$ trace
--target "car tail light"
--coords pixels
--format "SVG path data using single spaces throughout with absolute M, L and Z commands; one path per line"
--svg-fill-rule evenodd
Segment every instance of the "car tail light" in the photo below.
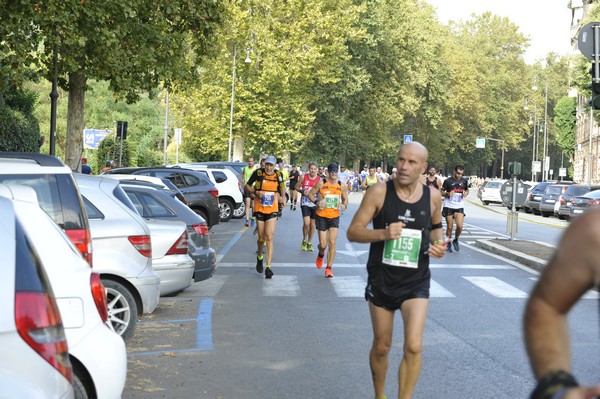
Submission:
M 213 196 L 217 198 L 219 197 L 219 193 L 218 190 L 214 189 L 216 190 L 209 190 L 209 191 Z
M 80 252 L 89 265 L 92 267 L 92 244 L 90 231 L 87 229 L 81 229 L 77 230 L 71 229 L 73 230 L 65 230 L 66 235 L 67 235 Z
M 208 235 L 208 227 L 206 223 L 199 223 L 201 224 L 196 224 L 192 225 L 192 227 L 196 234 L 201 235 Z
M 589 207 L 590 206 L 593 206 L 600 205 L 600 200 L 596 199 L 594 200 L 592 200 L 588 202 Z
M 54 298 L 46 292 L 38 292 L 20 291 L 15 294 L 15 321 L 18 332 L 22 339 L 34 350 L 47 361 L 72 383 L 72 367 L 69 359 L 68 348 L 59 311 Z
M 139 253 L 146 257 L 151 258 L 152 256 L 151 239 L 149 235 L 141 235 L 139 236 L 129 236 L 128 239 L 130 242 L 136 249 Z
M 173 245 L 165 255 L 186 254 L 188 253 L 188 234 L 186 229 Z
M 108 318 L 108 304 L 105 289 L 101 281 L 99 274 L 92 272 L 90 280 L 91 290 L 93 299 L 103 323 L 106 323 Z
M 561 196 L 560 198 L 559 196 L 559 201 L 561 205 L 566 205 L 566 200 Z

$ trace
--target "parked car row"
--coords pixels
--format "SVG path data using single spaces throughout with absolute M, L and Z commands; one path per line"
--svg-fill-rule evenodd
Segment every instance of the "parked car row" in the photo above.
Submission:
M 169 180 L 182 192 L 187 201 L 190 208 L 207 220 L 209 228 L 217 223 L 229 221 L 232 217 L 239 218 L 244 216 L 245 210 L 242 192 L 243 188 L 237 174 L 228 168 L 215 168 L 200 164 L 181 164 L 170 167 L 153 167 L 117 168 L 106 171 L 102 175 L 121 174 L 126 174 L 138 176 L 151 176 Z
M 210 278 L 216 269 L 215 251 L 210 247 L 207 223 L 199 214 L 177 199 L 178 191 L 160 181 L 147 181 L 75 174 L 57 159 L 47 155 L 24 153 L 0 153 L 0 212 L 10 208 L 15 216 L 13 225 L 23 226 L 27 237 L 32 243 L 30 252 L 39 270 L 37 280 L 27 276 L 32 281 L 41 281 L 35 287 L 48 309 L 48 315 L 33 315 L 27 323 L 36 323 L 40 317 L 40 328 L 50 328 L 54 336 L 54 352 L 43 349 L 56 372 L 46 373 L 55 384 L 55 388 L 43 388 L 45 392 L 55 392 L 51 397 L 102 398 L 120 398 L 125 383 L 127 360 L 124 340 L 133 334 L 139 313 L 151 313 L 158 305 L 160 296 L 176 294 L 194 282 Z M 0 318 L 0 338 L 15 339 L 9 330 L 19 326 L 7 325 Z M 19 332 L 26 344 L 21 346 L 35 349 L 36 342 L 28 343 L 29 335 Z M 2 356 L 0 367 L 12 367 L 7 361 L 12 356 Z M 2 301 L 3 306 L 15 302 L 17 294 L 11 289 L 12 300 Z M 23 392 L 25 397 L 35 397 L 25 390 L 14 392 Z M 11 274 L 19 273 L 21 268 L 19 263 Z M 52 301 L 58 310 L 52 314 Z M 15 379 L 15 389 L 21 389 Z

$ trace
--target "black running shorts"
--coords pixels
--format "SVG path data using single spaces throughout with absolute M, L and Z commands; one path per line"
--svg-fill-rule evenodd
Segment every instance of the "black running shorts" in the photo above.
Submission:
M 327 218 L 321 217 L 317 215 L 316 214 L 315 223 L 316 230 L 322 231 L 326 231 L 330 228 L 339 228 L 339 217 L 331 218 Z
M 460 213 L 464 215 L 464 208 L 460 208 L 456 209 L 447 207 L 443 207 L 442 211 L 442 215 L 443 217 L 452 216 L 455 214 L 453 213 Z
M 305 217 L 310 217 L 311 219 L 315 219 L 316 215 L 316 205 L 315 207 L 311 207 L 304 205 L 302 205 L 301 208 L 302 216 Z
M 398 310 L 404 301 L 417 298 L 429 298 L 429 281 L 425 279 L 425 281 L 406 294 L 399 297 L 392 297 L 385 294 L 379 289 L 371 284 L 367 284 L 365 291 L 365 299 L 377 306 L 392 311 Z
M 269 214 L 267 214 L 260 212 L 256 212 L 252 215 L 257 219 L 255 220 L 264 222 L 270 219 L 276 218 L 278 217 L 278 213 L 277 212 Z

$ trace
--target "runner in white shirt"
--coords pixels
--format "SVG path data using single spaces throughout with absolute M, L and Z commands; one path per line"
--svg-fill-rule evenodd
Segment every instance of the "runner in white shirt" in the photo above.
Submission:
M 454 221 L 456 221 L 456 227 L 455 238 L 447 244 L 447 252 L 453 252 L 453 249 L 458 252 L 460 248 L 458 240 L 463 228 L 464 215 L 464 198 L 468 196 L 468 181 L 462 177 L 464 172 L 464 166 L 458 164 L 454 169 L 454 173 L 452 177 L 447 178 L 442 185 L 441 192 L 444 199 L 443 203 L 442 216 L 445 217 L 447 227 L 446 234 L 448 241 L 452 239 Z

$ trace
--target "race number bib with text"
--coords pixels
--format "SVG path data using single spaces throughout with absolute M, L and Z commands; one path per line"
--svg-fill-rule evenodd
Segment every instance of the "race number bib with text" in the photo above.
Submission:
M 422 235 L 420 230 L 404 228 L 399 238 L 394 240 L 386 240 L 383 253 L 382 262 L 387 265 L 412 268 L 418 268 L 419 252 L 421 247 Z

